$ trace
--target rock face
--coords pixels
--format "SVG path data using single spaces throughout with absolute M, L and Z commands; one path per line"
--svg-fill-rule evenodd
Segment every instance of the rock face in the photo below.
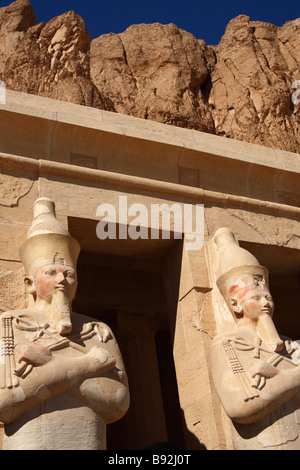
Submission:
M 292 101 L 293 83 L 300 79 L 300 18 L 279 27 L 261 22 L 251 22 L 249 17 L 241 15 L 230 22 L 218 46 L 210 46 L 174 25 L 150 24 L 133 25 L 121 34 L 105 34 L 91 41 L 82 18 L 72 11 L 52 19 L 47 23 L 38 24 L 29 0 L 17 0 L 9 6 L 0 9 L 0 77 L 10 89 L 54 98 L 174 125 L 299 153 L 300 143 L 300 114 L 298 100 Z
M 209 102 L 213 108 L 212 113 L 217 134 L 263 145 L 299 152 L 300 146 L 300 115 L 299 104 L 294 106 L 291 98 L 293 91 L 292 86 L 293 82 L 300 79 L 300 18 L 294 21 L 286 23 L 282 28 L 264 22 L 251 22 L 247 16 L 241 16 L 234 19 L 228 24 L 225 34 L 216 49 L 217 60 L 211 76 L 212 86 Z
M 3 74 L 5 67 L 6 61 L 12 54 L 23 37 L 28 28 L 37 24 L 37 21 L 33 10 L 29 2 L 25 1 L 14 2 L 14 3 L 7 7 L 0 8 L 0 73 Z
M 214 122 L 203 91 L 209 77 L 209 73 L 206 56 L 210 56 L 204 41 L 199 41 L 191 34 L 178 28 L 174 24 L 162 25 L 157 23 L 134 25 L 127 29 L 124 33 L 103 35 L 91 42 L 91 76 L 96 86 L 113 102 L 117 112 L 166 123 L 210 132 L 214 132 Z
M 11 5 L 0 9 L 1 39 L 1 45 L 9 44 L 9 48 L 3 47 L 2 59 L 3 64 L 1 77 L 8 88 L 18 91 L 35 94 L 103 109 L 111 109 L 102 98 L 100 93 L 90 79 L 90 68 L 89 51 L 91 39 L 82 18 L 72 11 L 54 18 L 48 22 L 38 24 L 29 0 L 18 0 Z

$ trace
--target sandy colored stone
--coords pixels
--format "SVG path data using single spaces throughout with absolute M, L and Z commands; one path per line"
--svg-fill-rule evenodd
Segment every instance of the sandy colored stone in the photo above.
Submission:
M 21 266 L 20 266 L 18 270 L 0 271 L 0 309 L 1 313 L 11 309 L 21 309 L 26 307 L 26 303 L 27 297 L 25 288 L 24 279 L 25 273 Z
M 29 0 L 19 0 L 6 7 L 0 8 L 0 74 L 2 74 L 4 70 L 6 60 L 14 51 L 18 44 L 22 39 L 29 27 L 36 25 L 37 21 L 32 7 Z
M 273 321 L 274 302 L 270 292 L 268 269 L 260 264 L 253 254 L 240 246 L 230 228 L 224 227 L 217 230 L 211 242 L 211 266 L 214 273 L 213 308 L 219 333 L 211 343 L 211 369 L 216 390 L 225 412 L 235 425 L 232 429 L 232 434 L 235 450 L 261 450 L 265 449 L 290 450 L 299 449 L 298 419 L 299 407 L 297 396 L 300 385 L 299 353 L 298 344 L 291 339 L 279 334 Z M 227 327 L 224 321 L 226 315 L 228 320 Z
M 21 177 L 16 170 L 13 175 L 8 173 L 2 168 L 1 174 L 0 197 L 0 206 L 10 207 L 17 206 L 20 199 L 29 193 L 34 183 L 31 179 Z
M 75 103 L 181 127 L 189 128 L 244 141 L 299 153 L 299 104 L 292 101 L 293 83 L 299 79 L 299 26 L 300 18 L 288 22 L 281 27 L 258 21 L 252 21 L 248 16 L 240 15 L 230 21 L 218 46 L 213 46 L 172 24 L 163 25 L 158 23 L 132 25 L 125 32 L 105 34 L 91 40 L 83 19 L 72 10 L 38 25 L 29 0 L 17 0 L 9 6 L 0 9 L 0 77 L 10 89 Z
M 166 25 L 157 24 L 146 24 L 134 25 L 127 29 L 124 33 L 104 35 L 92 41 L 91 46 L 91 75 L 95 84 L 114 104 L 116 111 L 134 116 L 184 127 L 188 127 L 208 132 L 213 132 L 213 122 L 202 95 L 201 90 L 209 76 L 205 58 L 206 46 L 204 42 L 200 42 L 191 34 L 172 24 Z
M 89 59 L 90 35 L 87 31 L 83 19 L 72 10 L 62 15 L 55 17 L 46 23 L 32 24 L 22 33 L 22 39 L 15 43 L 15 47 L 7 50 L 5 65 L 3 69 L 2 78 L 7 87 L 20 91 L 58 99 L 98 108 L 107 109 L 99 92 L 90 80 Z M 18 0 L 14 4 L 14 9 L 2 9 L 3 25 L 7 20 L 7 16 L 12 23 L 16 15 L 22 16 L 20 21 L 27 18 L 27 11 L 30 7 L 30 1 Z M 20 10 L 19 8 L 23 3 L 27 5 L 27 9 Z M 15 31 L 10 32 L 6 36 L 16 35 Z
M 76 267 L 80 246 L 56 217 L 54 204 L 49 198 L 39 198 L 34 205 L 34 217 L 26 238 L 19 250 L 24 270 L 0 272 L 0 308 L 2 312 L 0 330 L 2 348 L 0 374 L 0 419 L 5 425 L 3 450 L 94 450 L 106 449 L 106 425 L 120 419 L 128 410 L 129 398 L 126 374 L 118 346 L 109 327 L 92 319 L 87 324 L 86 317 L 73 312 L 71 308 L 77 289 Z M 25 282 L 30 301 L 27 307 L 20 308 L 20 299 L 22 292 L 19 279 L 22 271 L 26 273 Z M 58 303 L 52 308 L 58 298 Z M 77 331 L 79 340 L 77 345 Z
M 219 44 L 215 49 L 217 60 L 211 76 L 212 82 L 212 88 L 209 102 L 213 107 L 213 113 L 216 133 L 228 137 L 277 148 L 299 152 L 299 105 L 292 103 L 291 96 L 293 92 L 292 83 L 299 78 L 300 19 L 286 23 L 280 28 L 271 24 L 256 21 L 252 22 L 248 16 L 242 15 L 230 21 Z
M 81 276 L 87 276 L 79 282 L 81 303 L 78 312 L 100 318 L 102 313 L 111 316 L 112 326 L 118 322 L 118 338 L 123 337 L 120 346 L 128 370 L 133 399 L 131 409 L 134 416 L 128 414 L 121 421 L 115 445 L 131 439 L 139 449 L 148 440 L 167 436 L 160 423 L 164 421 L 164 412 L 177 391 L 172 389 L 160 410 L 145 401 L 144 389 L 152 395 L 152 403 L 160 399 L 165 391 L 162 376 L 168 382 L 171 363 L 161 351 L 156 355 L 153 337 L 150 344 L 147 333 L 138 334 L 135 321 L 139 322 L 143 331 L 152 321 L 170 332 L 172 343 L 170 351 L 173 356 L 180 404 L 171 410 L 182 410 L 185 449 L 199 449 L 199 441 L 209 449 L 231 449 L 234 445 L 241 449 L 244 445 L 231 429 L 213 385 L 209 354 L 210 343 L 223 326 L 214 315 L 213 269 L 209 269 L 210 253 L 206 246 L 194 253 L 187 251 L 180 240 L 152 240 L 111 240 L 100 244 L 96 236 L 96 209 L 100 203 L 108 202 L 118 205 L 119 196 L 128 195 L 128 204 L 139 202 L 149 209 L 152 203 L 205 203 L 205 241 L 211 240 L 214 232 L 221 226 L 231 227 L 240 242 L 269 270 L 276 297 L 276 316 L 287 330 L 299 332 L 296 307 L 299 303 L 299 202 L 299 158 L 297 154 L 169 125 L 9 90 L 7 94 L 7 105 L 0 105 L 3 124 L 0 159 L 3 181 L 0 211 L 0 247 L 3 305 L 18 308 L 22 292 L 18 247 L 24 240 L 31 221 L 32 203 L 38 197 L 45 196 L 56 201 L 58 217 L 82 246 L 84 258 L 80 262 Z M 257 431 L 258 441 L 264 445 L 273 443 L 262 429 Z M 162 276 L 169 287 L 165 290 L 168 312 L 159 293 L 164 294 Z M 50 442 L 56 435 L 49 429 L 42 439 Z M 274 432 L 274 443 L 278 443 L 283 423 Z M 66 426 L 64 432 L 69 446 L 71 428 Z M 160 378 L 152 372 L 163 365 L 163 372 Z M 38 389 L 38 396 L 43 398 L 48 390 Z M 13 300 L 7 298 L 14 289 L 18 289 Z M 95 166 L 84 165 L 92 156 Z M 207 64 L 209 72 L 213 70 L 213 61 Z M 91 303 L 87 305 L 90 289 L 92 288 Z M 66 419 L 56 416 L 62 425 Z M 287 437 L 294 438 L 294 430 Z M 61 40 L 61 32 L 55 37 Z
M 21 308 L 23 291 L 18 251 L 31 221 L 32 203 L 38 197 L 44 196 L 55 200 L 59 220 L 81 244 L 84 256 L 80 263 L 81 274 L 78 312 L 100 318 L 103 312 L 113 324 L 118 323 L 118 337 L 123 337 L 119 348 L 126 353 L 126 369 L 130 371 L 131 397 L 138 396 L 116 434 L 115 446 L 131 438 L 139 449 L 149 437 L 165 438 L 164 413 L 178 388 L 179 402 L 177 410 L 182 411 L 186 450 L 198 448 L 201 442 L 209 449 L 231 449 L 234 445 L 242 449 L 244 444 L 229 427 L 230 419 L 226 416 L 213 384 L 209 353 L 211 342 L 224 324 L 215 318 L 213 307 L 216 300 L 209 251 L 206 246 L 194 253 L 184 249 L 180 240 L 138 240 L 109 240 L 100 244 L 96 236 L 96 209 L 100 203 L 109 202 L 118 205 L 119 196 L 128 195 L 128 204 L 142 203 L 149 209 L 152 203 L 205 203 L 205 241 L 209 241 L 220 226 L 230 227 L 240 241 L 269 271 L 276 298 L 276 316 L 288 332 L 299 332 L 296 307 L 299 302 L 299 170 L 299 154 L 266 147 L 268 140 L 257 145 L 196 130 L 175 127 L 186 121 L 196 101 L 196 93 L 189 94 L 193 104 L 177 107 L 179 121 L 163 121 L 170 118 L 165 109 L 175 109 L 181 98 L 177 90 L 157 85 L 156 97 L 150 84 L 160 69 L 160 81 L 166 76 L 183 87 L 191 83 L 191 70 L 195 68 L 202 98 L 209 103 L 211 116 L 215 119 L 217 112 L 210 103 L 214 96 L 211 78 L 215 72 L 222 75 L 226 63 L 216 62 L 218 47 L 206 46 L 201 41 L 199 50 L 193 38 L 170 26 L 157 25 L 155 30 L 164 47 L 162 52 L 155 37 L 151 37 L 151 25 L 137 25 L 121 35 L 107 35 L 94 42 L 102 47 L 94 51 L 104 68 L 97 77 L 101 81 L 106 72 L 112 78 L 102 84 L 105 98 L 118 107 L 117 113 L 8 90 L 6 105 L 0 105 L 3 124 L 0 159 L 3 169 L 0 208 L 0 280 L 2 309 Z M 281 73 L 287 84 L 295 63 L 297 21 L 281 29 L 265 24 L 254 24 L 241 16 L 226 33 L 231 55 L 241 53 L 246 69 L 239 67 L 238 80 L 242 79 L 241 93 L 250 88 L 255 112 L 263 109 L 262 90 L 247 82 L 250 74 L 241 33 L 246 27 L 245 42 L 253 52 L 253 68 L 258 55 L 262 64 L 264 54 L 274 75 Z M 161 407 L 151 406 L 144 398 L 152 393 L 152 402 L 157 403 L 165 392 L 163 378 L 168 378 L 173 363 L 162 352 L 156 353 L 153 334 L 150 343 L 148 334 L 139 334 L 136 321 L 144 331 L 151 322 L 157 323 L 158 333 L 170 332 L 176 377 L 175 385 Z M 85 31 L 81 21 L 72 13 L 40 27 L 44 46 L 54 58 L 56 45 L 64 49 L 71 40 L 65 27 L 66 20 L 77 25 L 74 31 Z M 91 61 L 69 50 L 70 64 L 53 60 L 53 72 L 58 72 L 61 91 L 72 80 L 73 66 L 79 59 L 83 72 L 91 69 Z M 139 44 L 139 35 L 146 33 L 148 41 L 143 46 L 149 62 L 142 71 L 142 58 L 130 40 L 131 35 Z M 246 127 L 237 127 L 243 139 L 247 139 L 257 123 L 264 134 L 263 120 L 258 120 Z M 56 86 L 46 68 L 40 82 L 54 84 L 48 96 L 56 96 Z M 259 443 L 270 445 L 270 437 L 260 429 L 257 433 Z M 152 117 L 139 113 L 155 102 Z M 119 64 L 129 67 L 125 86 Z M 42 438 L 50 442 L 54 435 L 49 428 Z M 27 40 L 37 26 L 32 25 L 22 37 Z M 242 43 L 233 48 L 235 28 Z M 279 423 L 273 439 L 276 444 L 283 423 Z M 67 414 L 58 418 L 58 426 L 71 417 Z M 69 445 L 71 428 L 66 426 L 65 435 Z M 17 69 L 13 73 L 26 77 L 26 70 Z M 48 391 L 42 388 L 37 393 L 42 399 Z M 191 46 L 194 52 L 189 55 L 189 64 L 184 60 Z M 163 366 L 162 376 L 157 378 L 157 367 Z M 227 97 L 221 110 L 226 116 Z M 164 293 L 162 278 L 169 283 Z M 258 40 L 264 53 L 259 55 Z M 283 138 L 281 147 L 286 148 L 287 142 Z M 73 37 L 80 45 L 80 37 Z M 64 70 L 71 75 L 64 78 Z M 276 42 L 281 33 L 281 44 Z M 234 116 L 235 110 L 227 109 Z

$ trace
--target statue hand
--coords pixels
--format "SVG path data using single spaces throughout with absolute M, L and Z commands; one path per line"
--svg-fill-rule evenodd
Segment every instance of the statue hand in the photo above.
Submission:
M 49 349 L 45 348 L 45 347 L 38 343 L 33 342 L 29 342 L 22 345 L 20 345 L 21 351 L 19 356 L 18 363 L 19 364 L 16 368 L 14 372 L 17 376 L 25 377 L 31 371 L 34 366 L 38 366 L 44 364 L 50 360 L 52 355 Z
M 250 370 L 250 376 L 254 379 L 252 385 L 252 387 L 262 389 L 266 382 L 266 378 L 271 378 L 279 374 L 279 372 L 277 368 L 267 362 L 259 360 Z
M 84 325 L 82 330 L 80 334 L 81 338 L 85 338 L 86 339 L 90 336 L 93 331 L 94 335 L 96 333 L 100 342 L 107 342 L 111 335 L 109 328 L 104 324 L 100 322 L 98 322 L 93 321 L 85 324 Z
M 108 328 L 104 325 L 99 323 L 95 325 L 95 329 L 99 339 L 101 342 L 105 342 L 109 339 L 110 335 L 110 332 Z

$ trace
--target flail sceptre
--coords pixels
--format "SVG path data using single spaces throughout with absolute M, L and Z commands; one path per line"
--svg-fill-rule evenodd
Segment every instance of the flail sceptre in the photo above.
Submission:
M 14 353 L 14 340 L 12 323 L 13 317 L 2 317 L 2 338 L 1 347 L 0 370 L 0 389 L 17 387 L 19 385 L 19 381 L 17 377 L 14 372 L 16 367 Z

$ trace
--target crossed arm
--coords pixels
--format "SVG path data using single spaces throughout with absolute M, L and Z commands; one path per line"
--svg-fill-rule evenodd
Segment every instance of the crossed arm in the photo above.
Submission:
M 12 422 L 24 413 L 34 407 L 46 400 L 70 391 L 73 387 L 85 380 L 97 376 L 101 376 L 114 369 L 116 361 L 108 351 L 103 348 L 98 347 L 94 347 L 86 354 L 79 353 L 68 355 L 62 355 L 61 351 L 51 354 L 43 364 L 33 367 L 29 374 L 23 378 L 19 378 L 19 384 L 13 387 L 0 389 L 0 421 L 6 424 Z
M 267 415 L 297 395 L 300 390 L 300 366 L 290 364 L 285 368 L 280 369 L 265 361 L 258 359 L 252 359 L 247 363 L 242 366 L 238 366 L 236 361 L 233 367 L 224 351 L 224 345 L 222 340 L 217 339 L 212 342 L 211 353 L 211 361 L 214 384 L 218 395 L 225 411 L 230 418 L 235 422 L 242 424 L 254 423 Z

